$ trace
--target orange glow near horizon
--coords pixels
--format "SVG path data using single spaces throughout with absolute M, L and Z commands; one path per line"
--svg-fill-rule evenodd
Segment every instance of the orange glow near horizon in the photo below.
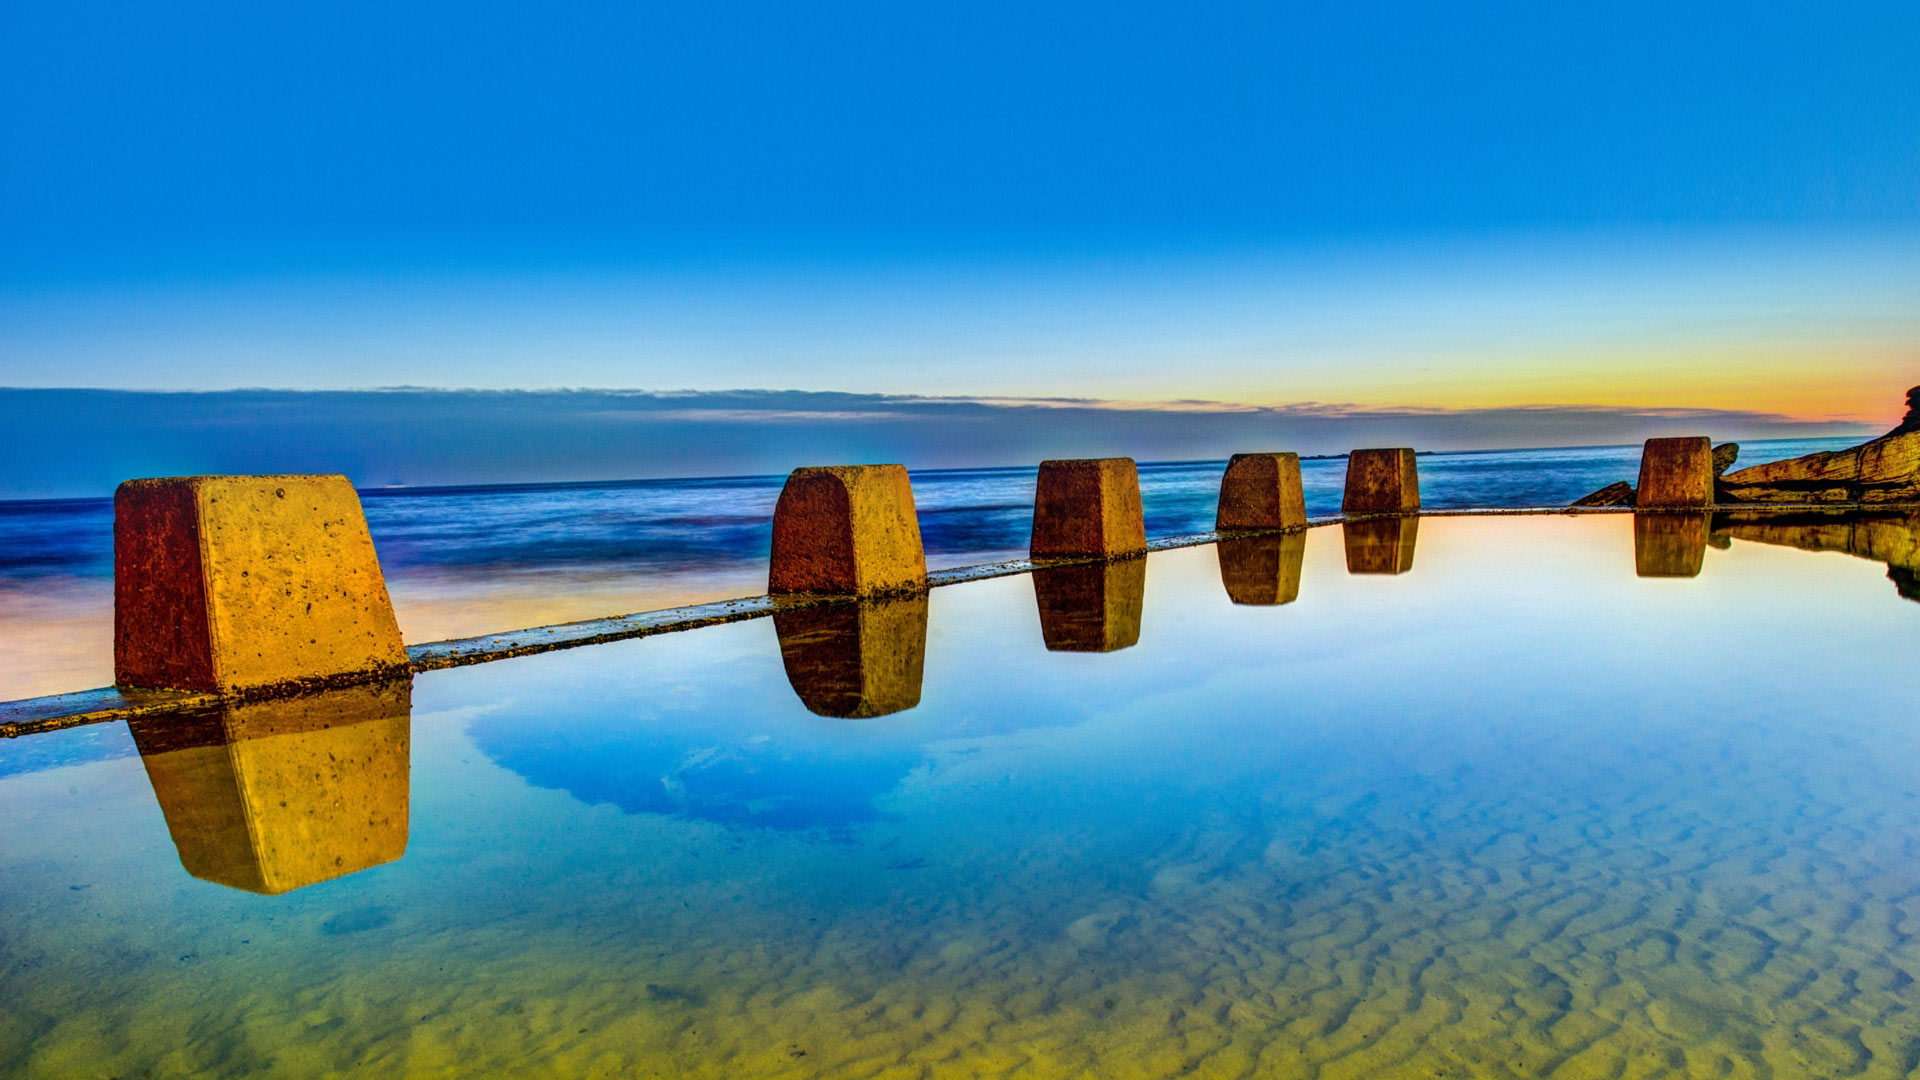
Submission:
M 1489 409 L 1533 406 L 1732 410 L 1771 414 L 1807 422 L 1847 422 L 1891 426 L 1904 415 L 1906 390 L 1920 383 L 1920 344 L 1852 343 L 1825 345 L 1789 343 L 1621 349 L 1596 346 L 1557 348 L 1550 356 L 1539 353 L 1419 358 L 1363 365 L 1323 364 L 1294 370 L 1280 378 L 1222 380 L 1214 394 L 1194 394 L 1189 384 L 1181 397 L 1264 405 L 1315 402 L 1373 408 Z

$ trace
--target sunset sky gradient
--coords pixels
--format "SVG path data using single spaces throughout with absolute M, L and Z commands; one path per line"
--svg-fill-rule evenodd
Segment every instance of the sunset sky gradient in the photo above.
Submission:
M 503 388 L 766 389 L 995 398 L 1483 410 L 1525 405 L 1722 409 L 1876 426 L 1896 420 L 1920 358 L 1920 6 L 1884 4 L 1352 5 L 572 5 L 557 11 L 508 5 L 336 4 L 290 11 L 214 3 L 131 9 L 101 3 L 16 0 L 0 13 L 0 387 L 190 388 Z

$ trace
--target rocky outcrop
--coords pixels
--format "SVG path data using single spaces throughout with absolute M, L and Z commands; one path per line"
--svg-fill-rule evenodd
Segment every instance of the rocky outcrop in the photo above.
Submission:
M 1571 505 L 1581 507 L 1631 506 L 1636 502 L 1637 492 L 1633 485 L 1622 480 L 1609 485 L 1575 501 Z
M 1906 429 L 1905 423 L 1894 432 L 1856 447 L 1766 464 L 1727 474 L 1720 481 L 1717 493 L 1719 502 L 1882 503 L 1920 501 L 1920 428 Z
M 1738 444 L 1723 444 L 1712 449 L 1715 477 L 1714 502 L 1718 505 L 1777 503 L 1824 504 L 1871 504 L 1920 503 L 1920 386 L 1907 391 L 1907 412 L 1901 423 L 1886 435 L 1852 448 L 1818 453 L 1728 472 L 1738 453 Z M 1572 503 L 1582 507 L 1636 505 L 1635 489 L 1623 482 L 1613 484 Z

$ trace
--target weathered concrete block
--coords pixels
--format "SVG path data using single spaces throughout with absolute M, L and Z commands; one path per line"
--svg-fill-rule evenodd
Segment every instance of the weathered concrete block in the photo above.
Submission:
M 798 468 L 790 474 L 776 505 L 769 584 L 770 594 L 823 594 L 859 596 L 926 588 L 926 570 L 922 541 L 907 471 L 900 464 Z
M 1216 518 L 1216 530 L 1303 529 L 1307 524 L 1299 460 L 1295 453 L 1255 453 L 1233 455 L 1222 478 Z
M 1355 450 L 1350 452 L 1342 507 L 1343 513 L 1408 513 L 1418 510 L 1421 504 L 1415 451 L 1409 448 Z
M 1695 577 L 1702 571 L 1709 534 L 1709 515 L 1704 513 L 1635 513 L 1634 518 L 1634 535 L 1636 572 L 1639 577 Z
M 120 485 L 115 498 L 115 681 L 122 686 L 229 692 L 296 683 L 324 684 L 406 670 L 407 658 L 358 496 L 345 476 L 212 476 L 136 480 Z
M 1048 651 L 1105 652 L 1129 648 L 1138 642 L 1144 601 L 1146 558 L 1128 558 L 1105 563 L 1067 565 L 1038 569 L 1032 575 L 1044 643 Z
M 1296 531 L 1284 534 L 1223 540 L 1215 543 L 1222 580 L 1231 602 L 1243 605 L 1278 605 L 1292 602 L 1298 598 L 1307 532 Z
M 1121 557 L 1145 550 L 1145 535 L 1136 465 L 1131 458 L 1048 460 L 1040 465 L 1030 549 L 1035 559 L 1095 556 Z
M 1419 520 L 1417 516 L 1378 518 L 1344 522 L 1342 526 L 1347 565 L 1350 574 L 1398 574 L 1410 571 L 1413 567 Z
M 817 715 L 838 718 L 870 718 L 912 709 L 920 702 L 926 644 L 928 597 L 923 593 L 775 612 L 774 623 L 788 680 L 805 707 Z
M 1710 439 L 1704 436 L 1648 439 L 1644 445 L 1635 506 L 1639 508 L 1673 508 L 1704 507 L 1712 504 L 1714 493 L 1714 459 Z
M 410 679 L 228 707 L 198 715 L 136 718 L 128 723 L 184 868 L 197 878 L 256 893 L 278 894 L 401 858 L 409 840 Z

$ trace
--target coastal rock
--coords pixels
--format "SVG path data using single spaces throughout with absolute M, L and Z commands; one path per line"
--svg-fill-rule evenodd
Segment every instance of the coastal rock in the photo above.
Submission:
M 1624 481 L 1619 481 L 1608 485 L 1586 496 L 1574 501 L 1571 505 L 1587 507 L 1632 506 L 1636 498 L 1635 487 Z
M 1719 502 L 1882 503 L 1920 501 L 1920 429 L 1896 431 L 1851 449 L 1817 453 L 1728 473 L 1718 484 Z
M 1716 487 L 1719 503 L 1797 502 L 1804 503 L 1884 503 L 1920 501 L 1920 386 L 1907 392 L 1908 411 L 1900 424 L 1884 436 L 1845 450 L 1814 453 L 1803 457 L 1751 467 L 1721 476 Z
M 1889 436 L 1903 434 L 1920 430 L 1920 387 L 1914 387 L 1907 392 L 1907 412 L 1901 423 L 1889 433 Z

